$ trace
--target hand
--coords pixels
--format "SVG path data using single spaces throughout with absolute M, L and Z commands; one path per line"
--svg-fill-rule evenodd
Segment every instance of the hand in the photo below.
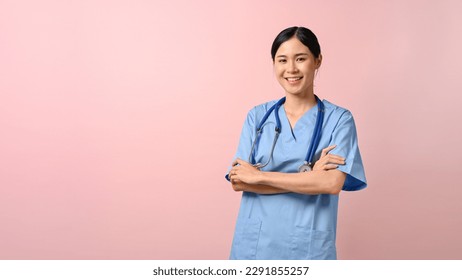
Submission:
M 237 192 L 244 191 L 245 191 L 247 186 L 249 185 L 247 184 L 246 184 L 241 181 L 237 180 L 232 180 L 234 181 L 230 181 L 232 182 L 232 186 L 233 190 Z
M 258 182 L 258 177 L 261 173 L 262 172 L 251 164 L 241 159 L 237 158 L 233 163 L 233 166 L 229 173 L 229 176 L 230 180 L 233 185 L 240 182 L 250 184 L 257 184 Z
M 335 169 L 340 165 L 344 165 L 345 163 L 345 158 L 342 157 L 337 155 L 331 154 L 329 154 L 330 151 L 336 147 L 336 145 L 332 145 L 322 150 L 321 156 L 318 161 L 317 160 L 314 166 L 313 165 L 313 170 L 322 170 L 326 171 L 331 169 Z

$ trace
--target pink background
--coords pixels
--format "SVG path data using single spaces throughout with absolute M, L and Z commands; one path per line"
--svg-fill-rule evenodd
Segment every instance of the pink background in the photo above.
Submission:
M 51 0 L 34 1 L 0 0 L 0 259 L 227 259 L 240 197 L 232 191 L 223 177 L 237 146 L 241 126 L 247 112 L 252 106 L 282 96 L 283 92 L 273 77 L 270 46 L 277 33 L 288 26 L 303 25 L 312 29 L 320 39 L 324 60 L 314 88 L 319 96 L 351 110 L 355 116 L 369 187 L 365 191 L 341 194 L 337 244 L 340 259 L 461 259 L 462 187 L 460 182 L 461 98 L 462 1 L 305 1 L 171 1 L 97 0 L 73 1 Z

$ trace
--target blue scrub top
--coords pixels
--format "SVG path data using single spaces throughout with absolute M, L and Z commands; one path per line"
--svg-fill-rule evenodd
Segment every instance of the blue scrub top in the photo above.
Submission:
M 338 202 L 339 196 L 326 194 L 316 195 L 311 195 L 292 193 L 264 195 L 248 192 L 243 192 L 231 250 L 230 259 L 336 259 L 336 231 Z M 358 144 L 355 125 L 352 114 L 345 109 L 324 100 L 325 112 L 321 138 L 315 154 L 314 160 L 319 159 L 322 149 L 334 144 L 338 146 L 330 152 L 346 158 L 345 165 L 339 165 L 338 170 L 347 174 L 343 190 L 348 191 L 354 191 L 362 189 L 367 186 L 364 170 Z M 289 173 L 298 172 L 299 166 L 303 164 L 313 133 L 318 109 L 316 104 L 300 118 L 292 130 L 283 106 L 278 111 L 281 121 L 281 133 L 277 141 L 271 161 L 261 171 L 273 171 Z M 241 133 L 239 145 L 235 157 L 248 161 L 252 144 L 256 135 L 256 128 L 267 111 L 277 100 L 254 107 L 249 111 Z M 252 163 L 260 162 L 267 163 L 275 133 L 275 119 L 273 111 L 263 126 L 263 130 L 251 159 Z

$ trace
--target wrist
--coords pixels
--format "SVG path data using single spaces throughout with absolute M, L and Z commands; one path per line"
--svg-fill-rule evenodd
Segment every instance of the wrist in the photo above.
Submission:
M 267 175 L 268 173 L 263 171 L 259 171 L 258 175 L 256 177 L 256 184 L 264 184 L 266 180 Z

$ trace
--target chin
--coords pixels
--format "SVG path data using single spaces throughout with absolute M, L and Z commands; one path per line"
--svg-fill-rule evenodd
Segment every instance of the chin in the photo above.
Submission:
M 301 89 L 285 89 L 286 93 L 292 95 L 297 96 L 304 95 L 305 92 L 307 92 Z

